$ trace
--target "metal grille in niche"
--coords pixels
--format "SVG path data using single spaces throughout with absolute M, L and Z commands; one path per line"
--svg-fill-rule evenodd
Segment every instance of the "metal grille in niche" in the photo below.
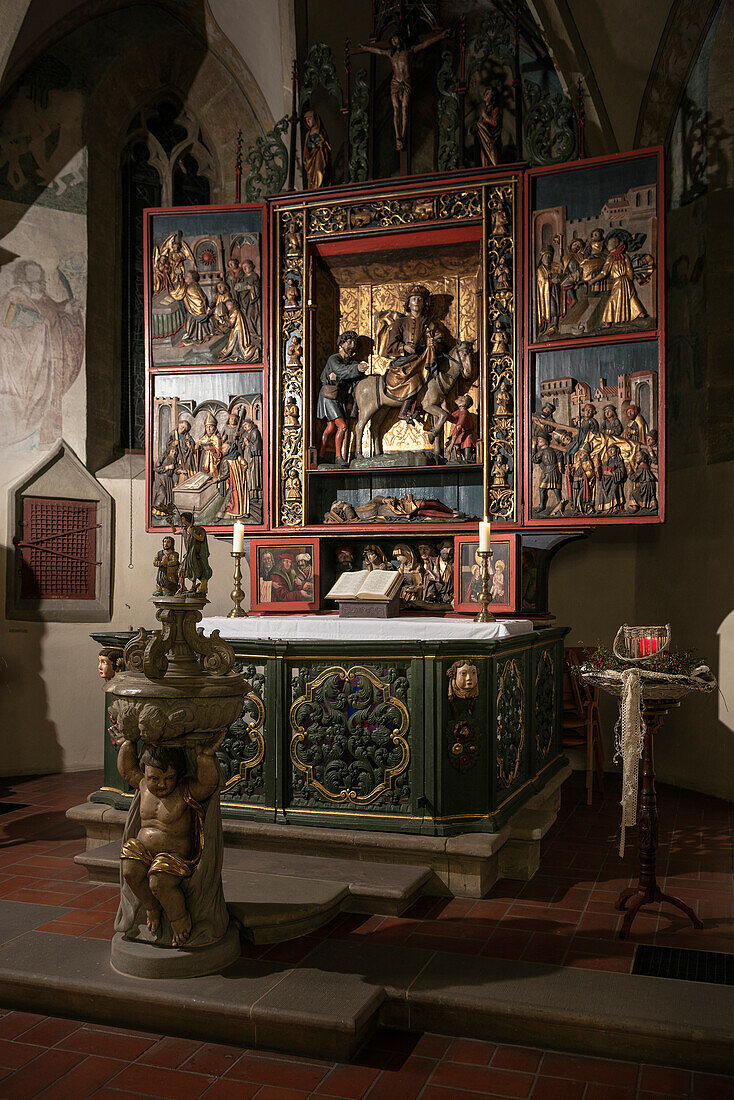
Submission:
M 59 599 L 94 600 L 96 596 L 96 570 L 100 562 L 96 561 L 98 523 L 96 502 L 53 498 L 25 497 L 23 501 L 22 535 L 17 545 L 21 553 L 21 600 Z

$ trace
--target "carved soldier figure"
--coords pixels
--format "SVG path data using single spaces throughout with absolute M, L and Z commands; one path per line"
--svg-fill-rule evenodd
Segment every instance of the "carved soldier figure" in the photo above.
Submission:
M 532 457 L 532 461 L 540 467 L 539 496 L 539 509 L 544 512 L 548 507 L 548 492 L 555 493 L 556 501 L 560 505 L 561 473 L 558 454 L 555 449 L 551 448 L 546 438 L 540 436 L 537 441 L 537 449 Z
M 447 31 L 441 30 L 429 36 L 415 46 L 409 47 L 401 33 L 396 33 L 391 36 L 389 48 L 361 43 L 358 50 L 389 58 L 393 73 L 390 86 L 396 147 L 397 151 L 402 151 L 406 145 L 410 101 L 412 88 L 411 75 L 411 63 L 413 55 L 427 48 L 446 36 Z
M 318 397 L 317 417 L 327 422 L 322 435 L 318 458 L 324 459 L 330 440 L 334 437 L 335 463 L 340 466 L 346 464 L 344 449 L 350 401 L 353 385 L 367 369 L 367 364 L 356 361 L 355 354 L 359 337 L 355 331 L 347 330 L 339 336 L 337 352 L 330 356 L 321 374 L 321 386 Z

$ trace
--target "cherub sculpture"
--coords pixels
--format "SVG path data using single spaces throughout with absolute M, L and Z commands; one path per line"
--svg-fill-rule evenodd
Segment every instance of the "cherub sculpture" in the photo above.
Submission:
M 147 744 L 138 758 L 136 743 L 112 728 L 113 741 L 119 746 L 117 766 L 122 777 L 139 792 L 140 827 L 137 836 L 124 841 L 120 854 L 124 882 L 145 908 L 147 927 L 154 937 L 159 938 L 161 931 L 161 913 L 165 914 L 171 926 L 172 946 L 183 947 L 191 935 L 192 922 L 180 884 L 192 875 L 202 855 L 204 844 L 204 810 L 201 804 L 216 791 L 220 780 L 216 751 L 226 732 L 205 746 L 201 743 L 196 746 L 196 776 L 192 779 L 186 777 L 186 756 L 181 748 Z

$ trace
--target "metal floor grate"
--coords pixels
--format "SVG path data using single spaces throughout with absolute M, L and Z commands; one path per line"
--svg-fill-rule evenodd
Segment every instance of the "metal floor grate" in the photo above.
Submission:
M 734 955 L 722 953 L 640 945 L 636 948 L 632 974 L 727 985 L 734 985 Z

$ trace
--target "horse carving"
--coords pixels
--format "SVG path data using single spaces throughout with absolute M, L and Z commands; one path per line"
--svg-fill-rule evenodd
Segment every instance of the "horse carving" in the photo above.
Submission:
M 457 342 L 442 358 L 442 367 L 431 377 L 425 381 L 415 395 L 418 415 L 424 414 L 432 420 L 429 437 L 437 457 L 441 452 L 441 430 L 449 417 L 445 401 L 459 381 L 471 382 L 474 378 L 473 341 L 465 340 Z M 370 426 L 376 455 L 382 455 L 382 427 L 389 410 L 402 407 L 404 399 L 390 394 L 387 390 L 383 374 L 375 374 L 360 379 L 354 390 L 354 399 L 357 412 L 357 422 L 355 430 L 355 455 L 360 458 L 363 454 L 363 436 L 366 426 Z

